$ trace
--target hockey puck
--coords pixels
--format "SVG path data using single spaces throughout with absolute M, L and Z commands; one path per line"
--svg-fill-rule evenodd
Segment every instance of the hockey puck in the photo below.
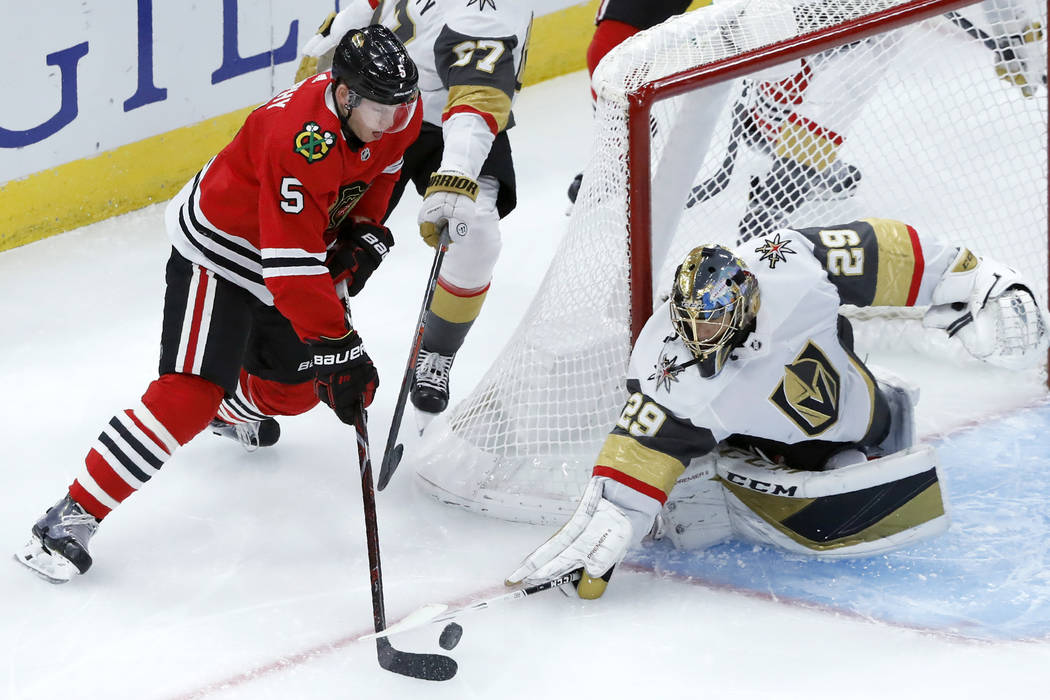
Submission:
M 457 623 L 451 622 L 443 629 L 439 638 L 439 645 L 446 650 L 452 650 L 457 646 L 462 636 L 463 630 L 462 626 Z

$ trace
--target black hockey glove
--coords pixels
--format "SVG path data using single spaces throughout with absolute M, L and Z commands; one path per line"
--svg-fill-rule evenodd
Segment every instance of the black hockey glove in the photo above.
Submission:
M 349 296 L 355 296 L 360 292 L 371 275 L 375 271 L 394 244 L 391 232 L 384 226 L 364 222 L 352 224 L 342 232 L 329 254 L 326 263 L 335 282 L 347 281 Z
M 339 339 L 323 338 L 308 341 L 315 377 L 314 388 L 319 399 L 334 410 L 343 423 L 353 424 L 359 401 L 366 407 L 371 403 L 379 383 L 377 370 L 365 351 L 359 334 L 353 329 Z

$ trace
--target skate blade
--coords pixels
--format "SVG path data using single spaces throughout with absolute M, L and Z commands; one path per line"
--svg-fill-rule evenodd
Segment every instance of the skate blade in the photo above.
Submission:
M 425 430 L 429 425 L 439 414 L 431 413 L 415 409 L 416 422 L 418 433 L 421 437 Z
M 39 539 L 33 537 L 21 551 L 14 554 L 14 559 L 48 582 L 55 584 L 66 583 L 80 572 L 73 564 L 63 557 L 53 554 L 44 548 Z

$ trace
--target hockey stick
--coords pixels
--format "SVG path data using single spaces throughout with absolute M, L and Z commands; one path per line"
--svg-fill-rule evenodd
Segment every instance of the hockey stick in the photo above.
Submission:
M 370 570 L 372 603 L 374 620 L 374 628 L 377 633 L 386 629 L 375 498 L 372 482 L 372 475 L 366 416 L 364 406 L 360 405 L 354 419 L 361 475 L 362 495 L 367 547 Z M 378 664 L 386 670 L 403 675 L 425 680 L 442 681 L 452 679 L 458 670 L 457 662 L 450 657 L 438 654 L 423 654 L 400 651 L 392 647 L 387 637 L 376 638 Z
M 498 596 L 474 602 L 466 606 L 450 610 L 447 604 L 433 603 L 422 606 L 399 621 L 381 631 L 362 636 L 358 640 L 379 639 L 430 624 L 447 621 L 466 613 L 485 609 L 495 604 L 519 599 L 577 581 L 581 578 L 581 570 L 576 570 L 550 581 L 520 589 Z
M 736 157 L 739 147 L 746 110 L 744 99 L 746 91 L 733 106 L 733 117 L 730 130 L 730 139 L 722 165 L 716 173 L 700 184 L 693 187 L 684 208 L 690 208 L 709 199 L 723 191 L 730 181 L 735 168 Z
M 958 27 L 974 38 L 980 41 L 988 48 L 993 51 L 999 51 L 1003 49 L 1010 52 L 1010 56 L 1005 60 L 1010 60 L 1014 58 L 1012 50 L 1007 46 L 1002 48 L 997 41 L 980 28 L 975 25 L 965 17 L 955 11 L 950 11 L 945 13 L 945 17 Z
M 431 302 L 433 298 L 441 265 L 450 243 L 448 230 L 446 226 L 441 232 L 425 294 L 412 343 L 390 427 L 376 488 L 381 491 L 386 487 L 400 463 L 404 448 L 403 444 L 397 443 L 397 437 L 403 417 L 407 399 L 420 349 Z

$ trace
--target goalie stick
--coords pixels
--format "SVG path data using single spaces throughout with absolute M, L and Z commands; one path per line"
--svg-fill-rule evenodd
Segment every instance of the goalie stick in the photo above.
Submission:
M 390 427 L 376 487 L 381 491 L 385 489 L 400 463 L 404 447 L 397 439 L 420 349 L 431 302 L 433 298 L 442 261 L 450 243 L 449 233 L 446 226 L 441 232 L 425 294 L 408 358 Z
M 466 613 L 485 609 L 494 604 L 515 600 L 581 580 L 581 570 L 577 570 L 546 582 L 515 590 L 511 592 L 483 600 L 476 601 L 468 605 L 450 610 L 449 604 L 431 603 L 423 606 L 381 631 L 359 637 L 361 641 L 371 639 L 381 640 L 390 635 L 396 634 L 430 624 L 447 621 Z
M 382 632 L 386 627 L 375 498 L 372 482 L 372 475 L 365 406 L 360 405 L 354 417 L 354 427 L 356 435 L 361 475 L 362 495 L 366 537 L 370 573 L 374 628 L 377 633 Z M 399 674 L 424 680 L 443 681 L 454 677 L 458 669 L 457 662 L 450 657 L 439 654 L 424 654 L 401 651 L 394 648 L 386 637 L 377 637 L 376 642 L 378 663 L 383 669 Z

